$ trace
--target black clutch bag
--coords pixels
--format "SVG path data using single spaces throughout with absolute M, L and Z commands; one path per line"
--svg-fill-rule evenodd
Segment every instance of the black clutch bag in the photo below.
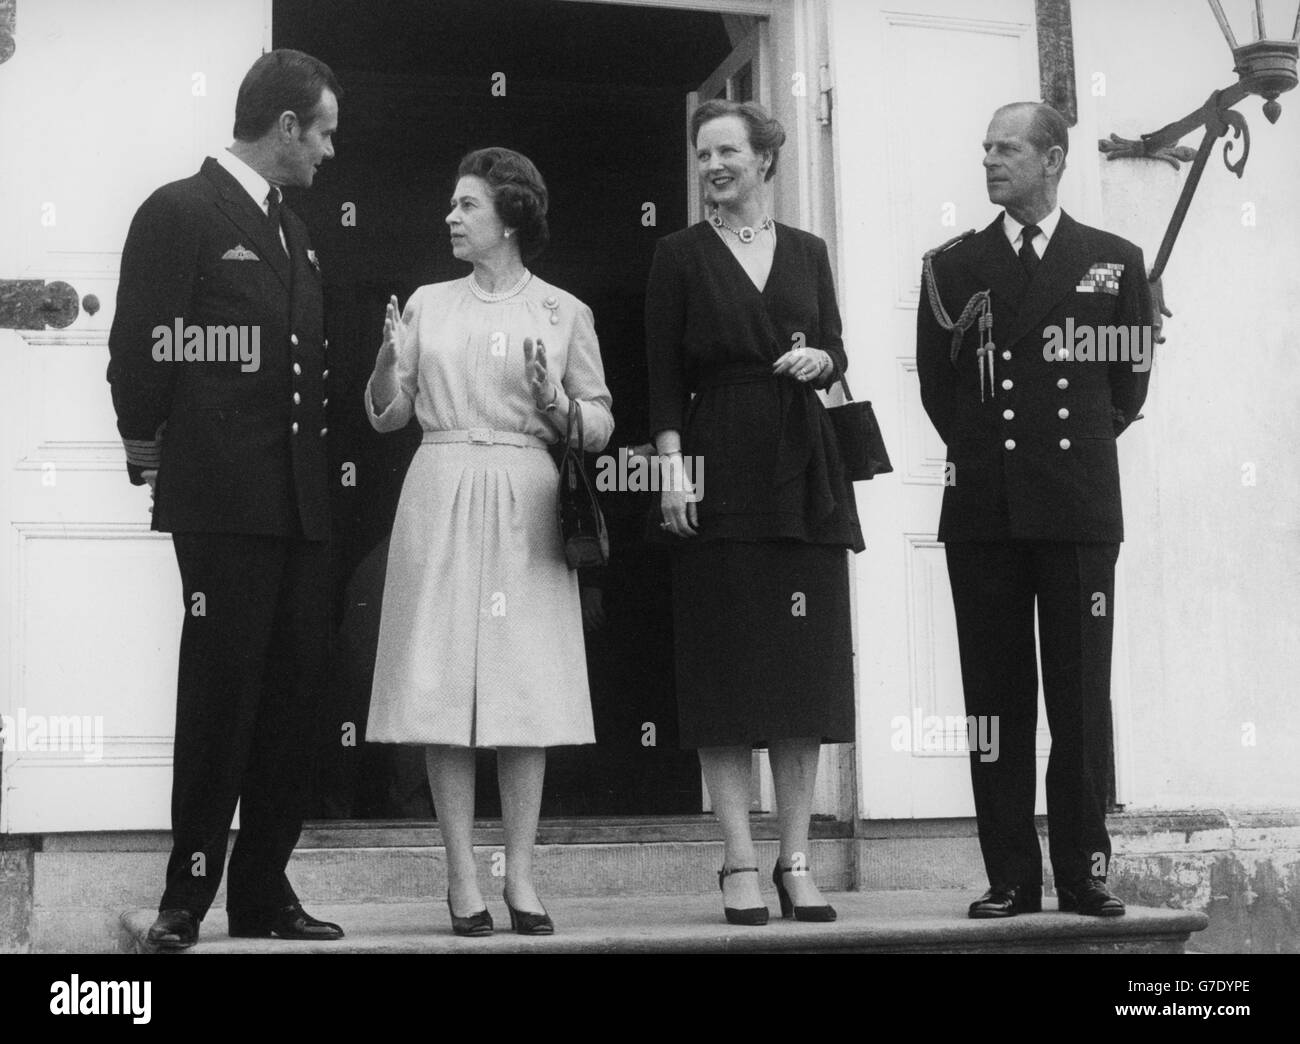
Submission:
M 580 408 L 577 399 L 571 399 L 563 452 L 559 463 L 558 517 L 566 560 L 570 570 L 608 564 L 609 556 L 609 539 L 605 521 L 584 466 L 583 428 Z M 578 437 L 577 446 L 571 443 L 576 418 Z
M 854 482 L 870 480 L 876 475 L 893 471 L 870 401 L 854 401 L 846 379 L 840 376 L 846 402 L 826 409 L 834 428 L 847 479 Z

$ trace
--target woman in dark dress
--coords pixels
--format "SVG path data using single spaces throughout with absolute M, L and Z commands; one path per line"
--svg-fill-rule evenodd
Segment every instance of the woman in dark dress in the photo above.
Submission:
M 758 104 L 714 100 L 700 105 L 691 118 L 691 134 L 710 218 L 658 242 L 646 299 L 651 428 L 660 457 L 662 530 L 671 535 L 677 691 L 682 745 L 697 748 L 712 805 L 724 830 L 726 852 L 719 878 L 727 921 L 739 924 L 767 923 L 749 824 L 751 750 L 769 748 L 780 821 L 780 855 L 772 874 L 783 915 L 828 922 L 836 916 L 811 879 L 808 837 L 820 743 L 854 740 L 854 699 L 847 549 L 864 549 L 851 486 L 844 476 L 833 431 L 815 389 L 830 387 L 846 367 L 840 323 L 826 245 L 820 238 L 770 220 L 768 190 L 785 132 Z

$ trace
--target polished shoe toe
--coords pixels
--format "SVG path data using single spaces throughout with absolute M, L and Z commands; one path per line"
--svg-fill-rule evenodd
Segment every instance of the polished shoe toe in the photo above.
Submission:
M 1108 890 L 1104 881 L 1097 879 L 1086 879 L 1082 881 L 1057 884 L 1058 908 L 1063 912 L 1075 912 L 1089 916 L 1107 917 L 1122 916 L 1126 911 L 1124 902 Z
M 1041 885 L 1032 885 L 997 884 L 991 885 L 987 892 L 969 906 L 968 916 L 973 919 L 1007 918 L 1022 913 L 1041 911 Z
M 199 931 L 199 919 L 190 911 L 182 909 L 168 909 L 160 911 L 158 917 L 147 933 L 146 940 L 150 947 L 159 951 L 173 951 L 189 948 L 197 942 Z
M 235 938 L 275 937 L 288 940 L 323 941 L 337 940 L 344 936 L 343 928 L 336 924 L 310 917 L 298 902 L 281 907 L 269 921 L 251 922 L 232 915 L 229 920 L 229 935 Z

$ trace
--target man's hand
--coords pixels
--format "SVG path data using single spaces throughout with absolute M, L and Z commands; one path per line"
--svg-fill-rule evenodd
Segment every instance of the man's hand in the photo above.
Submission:
M 151 501 L 155 500 L 157 477 L 158 473 L 157 469 L 143 469 L 140 473 L 142 477 L 149 486 L 151 495 Z

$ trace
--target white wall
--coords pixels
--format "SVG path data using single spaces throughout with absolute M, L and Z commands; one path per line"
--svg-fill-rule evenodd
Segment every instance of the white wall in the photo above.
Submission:
M 1165 293 L 1171 309 L 1142 420 L 1120 440 L 1127 541 L 1122 552 L 1128 669 L 1126 706 L 1120 708 L 1121 786 L 1131 807 L 1300 806 L 1300 778 L 1294 746 L 1300 734 L 1300 448 L 1300 91 L 1280 97 L 1284 114 L 1270 127 L 1255 97 L 1238 106 L 1250 125 L 1252 148 L 1242 181 L 1224 169 L 1221 142 L 1210 159 L 1165 275 Z M 1235 79 L 1230 54 L 1207 5 L 1168 0 L 1088 0 L 1073 6 L 1081 123 L 1072 132 L 1071 174 L 1093 178 L 1085 163 L 1100 170 L 1102 225 L 1139 243 L 1151 265 L 1187 173 L 1153 161 L 1103 159 L 1095 141 L 1113 131 L 1131 139 L 1178 119 Z M 1289 35 L 1296 14 L 1292 1 L 1289 18 L 1273 17 L 1270 36 Z M 1242 483 L 1246 467 L 1254 468 L 1255 485 Z M 1242 221 L 1246 207 L 1254 208 L 1255 224 Z

